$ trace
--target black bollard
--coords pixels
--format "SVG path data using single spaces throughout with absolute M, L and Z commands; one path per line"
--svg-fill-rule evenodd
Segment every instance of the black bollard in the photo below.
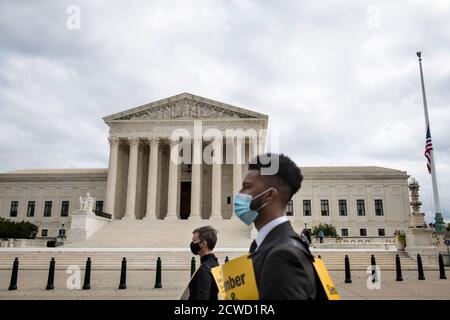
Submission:
M 439 264 L 440 278 L 438 279 L 446 279 L 446 277 L 444 265 L 443 261 L 442 254 L 439 254 L 438 256 Z
M 371 261 L 372 275 L 372 283 L 373 283 L 377 282 L 376 267 L 376 260 L 374 255 L 372 253 L 371 257 Z
M 229 257 L 227 255 L 225 258 L 225 263 L 229 261 Z
M 55 261 L 54 257 L 52 257 L 50 263 L 49 269 L 48 278 L 46 289 L 47 290 L 52 290 L 54 289 L 54 285 L 55 267 Z
M 88 257 L 86 263 L 85 274 L 84 281 L 83 290 L 87 290 L 91 289 L 90 283 L 91 273 L 91 259 L 92 258 Z
M 8 290 L 17 290 L 17 281 L 18 275 L 19 261 L 17 257 L 16 257 L 13 263 L 13 268 L 11 276 L 10 286 L 9 286 Z
M 155 280 L 155 284 L 154 288 L 162 288 L 162 284 L 161 282 L 162 274 L 161 276 L 162 271 L 162 269 L 161 271 L 162 265 L 161 259 L 159 256 L 157 259 L 156 276 Z
M 121 266 L 121 270 L 120 279 L 119 289 L 125 289 L 127 288 L 126 281 L 127 263 L 127 261 L 125 257 L 124 256 L 122 262 Z
M 396 281 L 403 281 L 402 274 L 400 258 L 398 254 L 396 256 Z
M 418 274 L 418 280 L 425 280 L 424 272 L 423 269 L 422 260 L 420 254 L 417 254 L 417 258 Z
M 191 259 L 191 273 L 190 271 L 191 278 L 195 272 L 196 266 L 195 256 L 194 258 L 193 256 Z
M 350 264 L 348 255 L 345 255 L 345 283 L 352 283 L 350 268 Z

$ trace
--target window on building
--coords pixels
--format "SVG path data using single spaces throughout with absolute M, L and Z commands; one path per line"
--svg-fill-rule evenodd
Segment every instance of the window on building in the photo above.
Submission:
M 376 216 L 383 216 L 384 214 L 383 207 L 383 203 L 381 199 L 375 199 L 375 212 Z
M 303 200 L 303 215 L 306 216 L 311 216 L 311 200 Z
M 42 229 L 41 234 L 42 237 L 48 237 L 48 229 Z
M 385 229 L 378 229 L 378 235 L 381 236 L 385 236 Z
M 367 232 L 366 229 L 360 229 L 360 236 L 367 236 Z
M 341 233 L 343 237 L 348 237 L 348 229 L 346 228 L 342 229 L 341 228 Z
M 328 200 L 321 200 L 321 215 L 324 216 L 329 216 L 329 205 Z
M 293 200 L 290 200 L 287 205 L 286 208 L 286 215 L 289 216 L 293 216 Z
M 51 216 L 52 206 L 52 201 L 45 201 L 44 210 L 44 217 L 49 217 Z
M 69 201 L 62 201 L 61 210 L 61 216 L 63 217 L 67 217 L 69 214 Z
M 11 201 L 10 213 L 10 217 L 17 217 L 18 209 L 19 202 L 17 201 Z
M 28 201 L 27 213 L 27 217 L 34 217 L 35 213 L 35 201 Z
M 227 196 L 227 205 L 230 205 L 231 203 L 231 197 L 229 196 Z
M 357 215 L 360 216 L 365 216 L 365 209 L 364 200 L 362 199 L 358 199 L 357 202 Z
M 342 216 L 347 216 L 347 204 L 346 200 L 339 200 L 339 215 Z
M 95 211 L 99 212 L 103 212 L 103 201 L 96 201 L 96 204 Z

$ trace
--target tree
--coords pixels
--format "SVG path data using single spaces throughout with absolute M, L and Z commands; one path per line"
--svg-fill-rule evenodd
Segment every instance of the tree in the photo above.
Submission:
M 314 237 L 317 237 L 320 231 L 322 230 L 324 234 L 325 237 L 331 237 L 335 238 L 339 236 L 338 235 L 335 227 L 330 224 L 325 223 L 321 223 L 317 226 L 314 226 L 313 229 L 312 233 Z
M 33 233 L 36 234 L 38 230 L 38 226 L 31 223 L 23 221 L 19 222 L 15 222 L 4 218 L 0 218 L 0 238 L 28 239 L 33 238 Z

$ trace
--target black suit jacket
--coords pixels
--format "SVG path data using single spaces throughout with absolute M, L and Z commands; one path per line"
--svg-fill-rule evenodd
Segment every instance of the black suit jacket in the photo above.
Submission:
M 211 269 L 219 265 L 217 259 L 214 254 L 209 254 L 202 257 L 201 260 L 201 265 L 189 284 L 189 288 L 190 294 L 188 300 L 218 300 L 218 289 L 215 281 L 212 274 Z
M 302 250 L 292 242 L 303 244 L 301 237 L 294 231 L 289 220 L 274 228 L 266 237 L 255 252 L 251 256 L 253 263 L 256 281 L 259 292 L 259 298 L 265 300 L 278 300 L 282 299 L 293 300 L 308 300 L 316 298 L 317 291 L 317 287 L 315 275 L 312 263 L 313 258 L 307 246 Z

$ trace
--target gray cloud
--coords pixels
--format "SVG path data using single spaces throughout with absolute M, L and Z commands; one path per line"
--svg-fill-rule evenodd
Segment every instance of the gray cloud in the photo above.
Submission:
M 295 1 L 267 2 L 240 0 L 236 1 L 81 1 L 0 2 L 0 170 L 42 167 L 106 167 L 108 158 L 107 129 L 101 118 L 107 115 L 185 91 L 266 113 L 270 116 L 270 128 L 279 130 L 281 151 L 291 155 L 301 165 L 380 165 L 404 170 L 422 182 L 422 199 L 428 220 L 433 217 L 430 184 L 423 155 L 424 141 L 424 122 L 416 50 L 423 50 L 426 83 L 443 205 L 448 220 L 450 201 L 450 89 L 450 19 L 450 6 L 447 1 L 350 1 L 344 6 L 332 1 Z M 81 30 L 66 29 L 67 7 L 74 4 L 81 8 Z

